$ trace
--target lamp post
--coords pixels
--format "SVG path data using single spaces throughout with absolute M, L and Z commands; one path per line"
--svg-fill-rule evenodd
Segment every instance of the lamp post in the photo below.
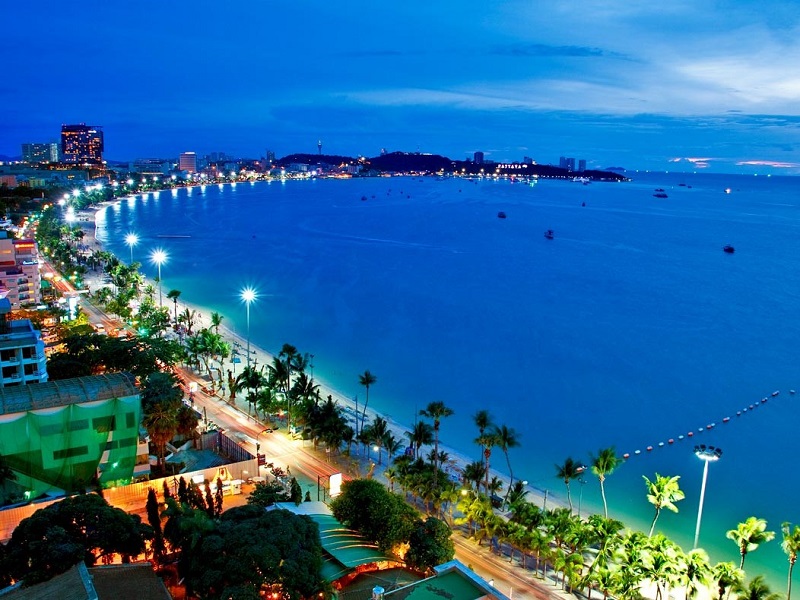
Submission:
M 697 517 L 695 534 L 694 538 L 693 549 L 696 549 L 698 545 L 704 499 L 708 473 L 709 463 L 717 461 L 721 457 L 722 449 L 702 444 L 694 447 L 694 452 L 697 457 L 704 462 L 703 476 Z
M 133 247 L 137 245 L 139 241 L 138 235 L 130 231 L 125 237 L 125 242 L 130 248 L 130 264 L 133 264 Z
M 259 454 L 260 448 L 260 443 L 259 439 L 261 434 L 266 433 L 269 429 L 265 429 L 258 432 L 256 438 L 257 469 L 260 469 L 260 465 L 261 466 L 259 462 L 260 458 Z M 260 470 L 259 473 L 260 475 Z
M 161 268 L 162 264 L 167 261 L 167 255 L 164 250 L 159 248 L 153 251 L 150 258 L 153 263 L 157 265 L 158 271 L 159 299 L 159 304 L 160 308 L 163 307 L 162 285 Z
M 241 291 L 240 298 L 246 303 L 246 315 L 247 329 L 246 366 L 250 368 L 250 304 L 257 298 L 257 294 L 253 288 L 247 287 Z

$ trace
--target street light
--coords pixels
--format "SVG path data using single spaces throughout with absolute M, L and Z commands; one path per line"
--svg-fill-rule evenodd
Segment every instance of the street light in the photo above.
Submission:
M 161 265 L 166 262 L 168 257 L 166 252 L 162 249 L 158 248 L 152 252 L 150 258 L 153 263 L 157 265 L 158 269 L 159 298 L 159 304 L 161 309 L 163 306 L 162 285 L 161 280 Z
M 260 435 L 267 432 L 272 430 L 266 429 L 262 430 L 257 433 L 256 441 L 257 465 L 260 469 L 259 459 L 260 443 L 259 439 Z
M 694 447 L 694 452 L 697 457 L 704 462 L 704 466 L 701 490 L 696 525 L 693 549 L 696 549 L 698 545 L 701 522 L 705 491 L 707 479 L 709 463 L 717 461 L 721 457 L 722 449 L 702 444 Z
M 242 290 L 240 295 L 241 299 L 245 302 L 246 306 L 247 332 L 247 346 L 246 350 L 247 354 L 246 360 L 246 364 L 249 369 L 250 365 L 250 304 L 257 298 L 257 294 L 253 288 L 247 287 Z
M 137 245 L 139 241 L 138 235 L 130 231 L 125 237 L 125 242 L 130 248 L 130 264 L 133 264 L 133 247 Z

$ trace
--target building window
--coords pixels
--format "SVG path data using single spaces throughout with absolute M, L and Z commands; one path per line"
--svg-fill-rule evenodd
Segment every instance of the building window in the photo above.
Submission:
M 111 416 L 100 417 L 93 419 L 93 427 L 98 433 L 109 432 L 115 430 L 115 418 L 113 415 Z
M 64 459 L 88 454 L 88 446 L 82 446 L 78 447 L 70 448 L 67 449 L 54 451 L 53 456 L 54 460 L 62 460 Z
M 125 414 L 126 420 L 126 428 L 131 428 L 136 426 L 135 415 L 136 414 L 132 412 L 128 412 Z
M 89 425 L 88 423 L 88 419 L 82 419 L 78 420 L 69 421 L 66 425 L 66 431 L 78 431 L 88 429 Z

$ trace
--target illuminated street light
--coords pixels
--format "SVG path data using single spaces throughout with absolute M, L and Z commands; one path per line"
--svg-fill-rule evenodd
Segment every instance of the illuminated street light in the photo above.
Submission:
M 130 248 L 130 264 L 133 264 L 133 247 L 137 245 L 139 241 L 138 235 L 130 231 L 125 237 L 125 242 Z
M 693 548 L 696 549 L 698 545 L 701 522 L 708 471 L 709 463 L 717 461 L 721 457 L 722 449 L 702 444 L 694 447 L 694 451 L 695 455 L 704 462 L 704 466 L 701 490 Z
M 161 275 L 161 265 L 166 262 L 168 257 L 166 252 L 162 249 L 155 249 L 151 254 L 150 258 L 153 263 L 157 265 L 158 269 L 159 298 L 160 308 L 163 307 L 163 303 Z
M 250 304 L 257 298 L 257 294 L 253 288 L 247 287 L 242 290 L 240 297 L 245 302 L 246 306 L 247 332 L 247 349 L 246 364 L 249 369 L 250 365 Z

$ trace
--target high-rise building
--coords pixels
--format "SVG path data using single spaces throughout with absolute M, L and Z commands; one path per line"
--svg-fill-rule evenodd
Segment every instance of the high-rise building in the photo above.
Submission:
M 193 173 L 197 172 L 197 157 L 195 152 L 182 152 L 179 157 L 179 170 L 188 172 L 189 173 Z
M 0 301 L 0 387 L 8 387 L 48 381 L 46 365 L 45 345 L 40 333 L 28 319 L 14 320 L 10 319 L 11 304 L 8 298 L 2 297 Z
M 559 167 L 566 170 L 571 171 L 575 170 L 575 157 L 565 157 L 561 156 L 559 162 Z
M 18 309 L 25 305 L 38 304 L 41 300 L 41 279 L 39 270 L 38 247 L 34 239 L 18 239 L 9 237 L 8 231 L 0 231 L 0 297 L 7 297 L 14 309 Z
M 484 153 L 480 151 L 476 151 L 474 154 L 474 163 L 479 164 L 483 164 L 484 162 Z
M 581 158 L 578 162 L 578 172 L 582 172 L 586 170 L 586 160 Z
M 78 124 L 76 125 L 62 125 L 61 132 L 61 148 L 62 162 L 72 164 L 103 165 L 102 155 L 104 148 L 103 134 L 101 127 Z
M 59 161 L 59 147 L 57 143 L 28 143 L 22 144 L 22 161 L 31 164 L 46 163 L 54 163 Z

